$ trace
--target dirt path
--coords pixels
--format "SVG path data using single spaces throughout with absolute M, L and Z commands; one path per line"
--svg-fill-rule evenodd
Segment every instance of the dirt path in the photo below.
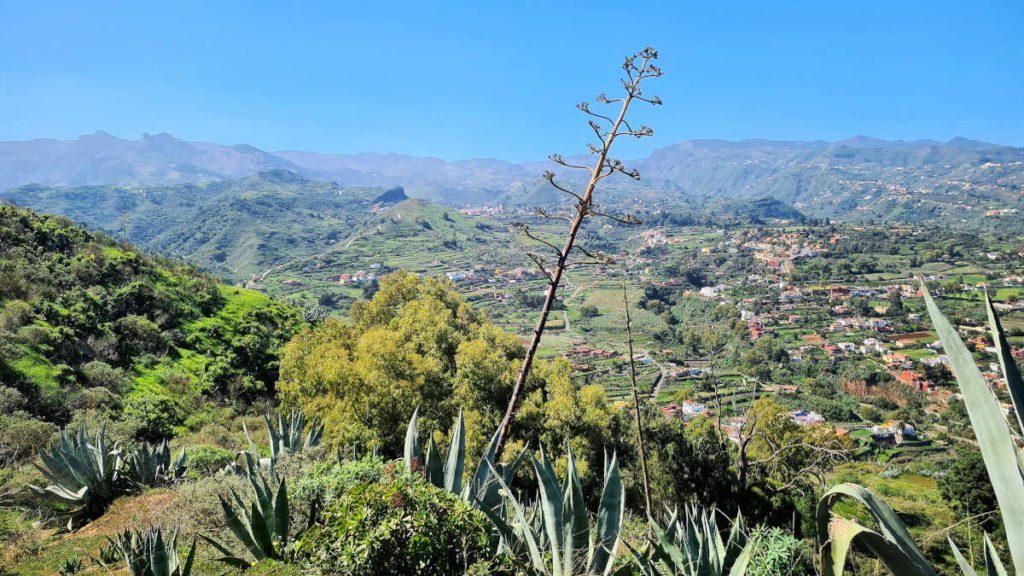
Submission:
M 365 231 L 356 231 L 344 240 L 334 244 L 330 249 L 298 259 L 281 262 L 274 265 L 260 273 L 252 275 L 249 280 L 245 284 L 246 287 L 255 289 L 261 283 L 266 280 L 267 276 L 273 272 L 293 263 L 320 258 L 331 252 L 339 252 L 349 248 L 355 241 L 365 236 Z M 343 241 L 345 246 L 338 247 Z
M 643 351 L 646 356 L 651 358 L 653 364 L 659 369 L 659 373 L 656 378 L 655 384 L 649 397 L 650 401 L 656 401 L 661 389 L 662 385 L 669 377 L 668 369 L 652 357 L 650 355 L 649 351 Z

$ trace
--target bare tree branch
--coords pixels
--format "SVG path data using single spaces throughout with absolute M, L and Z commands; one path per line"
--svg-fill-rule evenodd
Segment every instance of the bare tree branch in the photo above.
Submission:
M 538 236 L 531 231 L 528 225 L 524 223 L 513 223 L 513 227 L 517 229 L 529 238 L 535 241 L 547 246 L 552 249 L 556 256 L 561 257 L 562 251 L 557 245 Z
M 577 108 L 586 114 L 607 121 L 610 125 L 614 125 L 614 120 L 607 116 L 593 112 L 589 107 L 589 103 L 585 101 L 577 105 Z
M 541 271 L 544 275 L 548 278 L 549 282 L 553 280 L 553 276 L 546 268 L 543 258 L 539 255 L 528 251 L 527 255 Z
M 536 207 L 534 211 L 536 215 L 550 220 L 563 220 L 568 222 L 572 222 L 572 217 L 567 215 L 561 214 L 556 214 L 552 213 L 541 207 Z
M 558 154 L 552 154 L 548 156 L 550 160 L 564 167 L 589 171 L 591 168 L 584 166 L 571 164 L 564 160 L 562 156 Z

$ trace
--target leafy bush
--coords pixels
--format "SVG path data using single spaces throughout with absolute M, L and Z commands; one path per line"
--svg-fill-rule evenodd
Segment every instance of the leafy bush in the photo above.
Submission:
M 189 475 L 193 477 L 200 477 L 216 473 L 234 461 L 237 453 L 215 446 L 203 444 L 191 447 L 188 451 Z
M 11 414 L 18 410 L 22 409 L 25 405 L 26 401 L 21 392 L 14 388 L 0 385 L 0 414 Z
M 94 387 L 81 390 L 74 398 L 70 404 L 76 409 L 83 410 L 98 410 L 110 416 L 116 416 L 120 414 L 123 406 L 122 398 L 105 387 Z
M 12 416 L 0 419 L 0 444 L 5 446 L 14 453 L 16 457 L 21 458 L 34 454 L 40 448 L 46 445 L 57 431 L 57 427 L 49 423 L 34 419 L 23 413 L 17 413 Z
M 750 539 L 756 543 L 753 552 L 748 569 L 748 576 L 800 576 L 810 573 L 806 564 L 806 560 L 802 554 L 803 543 L 788 533 L 778 528 L 770 528 L 763 526 L 759 526 L 750 534 Z
M 228 475 L 204 476 L 193 482 L 188 482 L 175 486 L 174 490 L 177 495 L 176 504 L 171 511 L 171 516 L 165 519 L 169 525 L 179 525 L 184 532 L 210 532 L 223 528 L 223 512 L 220 502 L 220 496 L 233 491 L 241 494 L 250 489 L 248 480 L 244 476 Z M 241 553 L 242 548 L 236 552 Z
M 303 535 L 295 545 L 295 551 L 300 561 L 325 573 L 348 574 L 354 576 L 392 574 L 446 575 L 464 573 L 475 564 L 488 564 L 492 556 L 489 522 L 481 512 L 472 509 L 455 495 L 433 486 L 416 474 L 390 464 L 378 482 L 362 482 L 355 484 L 326 508 L 321 521 Z M 339 481 L 364 473 L 376 473 L 366 468 L 377 464 L 353 463 L 343 465 L 334 478 Z
M 224 423 L 231 421 L 234 416 L 234 410 L 229 406 L 216 406 L 211 403 L 206 405 L 202 409 L 192 412 L 185 420 L 183 424 L 189 431 L 197 432 L 210 425 L 223 426 Z
M 139 440 L 155 442 L 172 437 L 174 433 L 174 427 L 181 424 L 183 418 L 181 406 L 173 399 L 163 396 L 137 394 L 129 398 L 124 409 L 124 420 L 134 432 L 134 436 Z
M 310 472 L 296 481 L 293 491 L 293 499 L 297 501 L 309 502 L 320 508 L 332 505 L 335 501 L 343 497 L 355 486 L 379 481 L 382 477 L 385 465 L 380 458 L 366 457 L 366 458 L 340 464 L 324 462 L 313 468 Z
M 135 357 L 144 354 L 162 354 L 167 350 L 168 342 L 158 326 L 151 321 L 142 316 L 127 316 L 114 323 L 114 332 L 118 338 L 118 357 L 122 364 L 129 365 Z
M 13 332 L 26 324 L 31 320 L 32 314 L 32 309 L 30 304 L 21 300 L 11 300 L 6 303 L 0 313 L 0 331 Z
M 93 387 L 102 387 L 110 390 L 116 393 L 121 394 L 125 392 L 130 388 L 131 382 L 122 369 L 113 367 L 106 363 L 101 361 L 93 361 L 87 363 L 81 367 L 82 374 L 86 381 Z
M 957 511 L 965 516 L 976 517 L 993 510 L 998 510 L 998 502 L 991 482 L 988 476 L 981 453 L 977 449 L 962 448 L 957 450 L 957 457 L 952 460 L 946 476 L 939 480 L 938 485 L 939 492 L 943 499 L 951 503 Z M 997 514 L 981 518 L 979 524 L 987 531 L 992 532 L 1002 524 Z

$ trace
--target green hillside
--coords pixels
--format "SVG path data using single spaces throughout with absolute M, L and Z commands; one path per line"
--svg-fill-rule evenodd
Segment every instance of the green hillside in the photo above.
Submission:
M 63 187 L 22 186 L 0 194 L 0 198 L 44 212 L 61 214 L 75 221 L 120 237 L 126 232 L 129 241 L 149 251 L 185 258 L 207 271 L 234 282 L 240 282 L 290 258 L 314 253 L 342 239 L 367 216 L 383 190 L 370 188 L 345 189 L 335 183 L 311 181 L 281 168 L 237 180 L 167 186 L 135 187 L 111 186 Z
M 147 436 L 158 432 L 146 428 L 158 425 L 147 415 L 129 423 L 132 406 L 144 412 L 167 412 L 169 426 L 181 422 L 189 406 L 208 398 L 255 399 L 272 392 L 277 378 L 276 353 L 300 324 L 299 312 L 258 292 L 222 285 L 188 265 L 145 255 L 131 246 L 75 226 L 65 218 L 41 215 L 21 208 L 0 205 L 0 394 L 3 404 L 0 419 L 0 444 L 19 452 L 31 451 L 36 440 L 46 440 L 54 424 L 64 424 L 92 409 L 133 428 L 125 433 Z
M 483 217 L 471 216 L 423 200 L 409 199 L 378 211 L 352 232 L 349 238 L 312 257 L 295 259 L 269 273 L 258 285 L 260 289 L 276 296 L 283 296 L 308 304 L 316 303 L 321 296 L 326 295 L 320 302 L 342 310 L 355 299 L 363 296 L 364 281 L 340 282 L 342 275 L 355 275 L 361 272 L 373 276 L 379 276 L 387 271 L 400 269 L 434 276 L 485 268 L 491 270 L 518 262 L 526 266 L 521 236 L 508 226 Z
M 802 221 L 806 218 L 801 212 L 786 204 L 772 197 L 765 197 L 742 201 L 732 201 L 724 203 L 722 207 L 726 212 L 750 218 L 756 220 L 771 220 L 776 219 Z

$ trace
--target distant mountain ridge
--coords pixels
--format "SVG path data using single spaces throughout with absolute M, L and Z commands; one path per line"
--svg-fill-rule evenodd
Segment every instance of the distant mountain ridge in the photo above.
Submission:
M 609 197 L 617 202 L 644 201 L 671 204 L 682 199 L 715 202 L 772 197 L 811 217 L 886 218 L 959 218 L 961 211 L 998 207 L 1021 208 L 1021 192 L 1024 187 L 1024 149 L 959 138 L 943 142 L 931 140 L 889 141 L 861 135 L 835 142 L 689 140 L 658 149 L 648 157 L 629 162 L 643 175 L 639 184 L 623 178 L 606 180 Z M 492 159 L 453 161 L 396 154 L 330 154 L 294 151 L 267 152 L 251 146 L 182 141 L 164 133 L 127 141 L 99 131 L 74 141 L 42 140 L 0 143 L 0 190 L 36 183 L 48 186 L 118 185 L 123 186 L 164 185 L 226 181 L 270 170 L 286 170 L 314 180 L 334 182 L 343 187 L 402 187 L 409 197 L 426 199 L 452 206 L 545 204 L 558 198 L 539 176 L 552 165 L 547 162 L 516 163 Z M 570 183 L 580 175 L 565 174 Z
M 27 185 L 0 192 L 0 199 L 46 212 L 65 215 L 81 223 L 120 237 L 127 223 L 127 240 L 147 249 L 171 256 L 184 257 L 227 280 L 240 282 L 288 259 L 316 252 L 342 239 L 374 212 L 375 206 L 399 202 L 406 197 L 400 187 L 387 191 L 377 188 L 344 188 L 332 183 L 316 182 L 288 170 L 277 168 L 234 180 L 140 187 L 116 186 L 51 187 Z

